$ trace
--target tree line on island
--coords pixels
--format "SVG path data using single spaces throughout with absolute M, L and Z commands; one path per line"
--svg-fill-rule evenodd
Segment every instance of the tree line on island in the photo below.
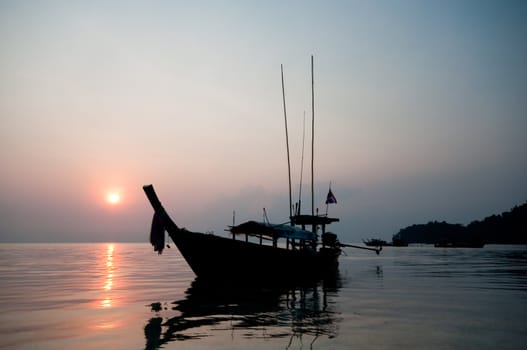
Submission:
M 467 225 L 455 224 L 434 221 L 426 224 L 419 224 L 406 227 L 402 229 L 391 238 L 394 245 L 409 244 L 416 243 L 425 244 L 460 243 L 503 244 L 527 244 L 527 202 L 520 206 L 516 206 L 509 211 L 487 217 L 480 221 L 474 221 Z

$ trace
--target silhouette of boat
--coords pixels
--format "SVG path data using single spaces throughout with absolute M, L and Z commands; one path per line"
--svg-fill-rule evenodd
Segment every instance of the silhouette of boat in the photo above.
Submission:
M 371 239 L 363 240 L 363 242 L 366 246 L 375 247 L 387 246 L 392 245 L 385 240 L 373 238 Z
M 383 247 L 387 246 L 400 247 L 407 247 L 408 245 L 409 244 L 401 240 L 392 240 L 392 242 L 388 242 L 384 240 L 380 239 L 373 238 L 371 239 L 363 240 L 363 242 L 366 246 L 373 247 Z
M 361 247 L 339 243 L 336 233 L 326 232 L 326 226 L 340 220 L 326 216 L 315 214 L 313 180 L 313 152 L 311 159 L 311 215 L 301 214 L 301 200 L 296 204 L 294 215 L 291 194 L 291 175 L 289 157 L 289 147 L 283 73 L 282 69 L 282 89 L 284 100 L 284 111 L 289 178 L 289 224 L 272 224 L 268 222 L 248 221 L 230 228 L 231 238 L 189 231 L 176 225 L 160 202 L 152 185 L 145 185 L 143 188 L 154 210 L 154 217 L 152 222 L 151 241 L 155 250 L 161 253 L 164 247 L 164 236 L 165 229 L 193 271 L 200 278 L 234 281 L 240 280 L 277 281 L 285 282 L 292 279 L 319 278 L 334 271 L 338 266 L 338 258 L 343 246 L 374 250 L 379 253 L 380 249 Z M 336 203 L 336 197 L 331 193 L 331 184 L 326 204 Z M 312 111 L 314 111 L 314 94 L 312 78 Z M 312 151 L 314 146 L 314 130 L 312 126 Z M 251 242 L 248 237 L 257 237 L 258 242 Z M 313 77 L 313 56 L 311 58 L 312 77 Z M 320 242 L 318 233 L 320 228 L 321 235 Z M 241 235 L 246 239 L 237 239 Z
M 437 243 L 436 244 L 435 242 L 434 247 L 441 248 L 483 248 L 485 244 L 484 242 L 476 241 L 460 242 L 462 241 L 442 241 Z
M 317 241 L 318 234 L 291 225 L 266 223 L 249 221 L 230 228 L 233 237 L 224 237 L 206 233 L 193 232 L 177 226 L 160 202 L 152 185 L 147 185 L 143 188 L 154 210 L 151 238 L 155 250 L 161 252 L 164 245 L 164 233 L 165 229 L 193 271 L 199 278 L 225 280 L 231 283 L 237 280 L 282 281 L 311 278 L 317 279 L 335 271 L 338 266 L 338 258 L 341 252 L 341 245 L 336 235 L 325 231 L 326 224 L 338 221 L 338 219 L 321 216 L 298 215 L 291 218 L 293 222 L 302 225 L 314 225 L 322 227 L 322 241 L 320 245 Z M 250 236 L 258 236 L 259 242 L 248 241 Z M 241 233 L 246 239 L 236 239 Z M 279 244 L 280 239 L 285 240 L 285 244 Z

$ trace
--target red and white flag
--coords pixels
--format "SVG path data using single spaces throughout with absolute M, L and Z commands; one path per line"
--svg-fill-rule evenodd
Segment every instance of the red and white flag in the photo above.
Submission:
M 325 204 L 337 204 L 337 200 L 335 196 L 332 192 L 330 188 L 329 191 L 327 195 L 327 198 Z

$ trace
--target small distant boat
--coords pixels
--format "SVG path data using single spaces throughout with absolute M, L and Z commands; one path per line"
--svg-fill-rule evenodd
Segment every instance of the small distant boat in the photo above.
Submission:
M 483 248 L 485 244 L 484 242 L 474 241 L 470 242 L 442 241 L 437 243 L 436 244 L 435 242 L 434 247 L 439 248 Z
M 409 244 L 401 240 L 392 240 L 392 242 L 388 242 L 384 240 L 375 238 L 371 239 L 363 240 L 363 242 L 366 246 L 375 247 L 384 247 L 388 246 L 399 247 L 407 247 L 408 245 Z
M 363 242 L 366 246 L 375 247 L 380 247 L 392 245 L 385 240 L 374 238 L 371 239 L 363 240 Z
M 160 254 L 165 246 L 164 242 L 165 230 L 167 232 L 195 274 L 200 278 L 208 280 L 235 281 L 293 281 L 299 279 L 318 279 L 337 271 L 338 261 L 342 246 L 373 250 L 378 254 L 381 250 L 340 243 L 336 234 L 326 231 L 326 226 L 340 219 L 316 214 L 312 199 L 312 215 L 300 214 L 300 200 L 294 215 L 292 211 L 290 165 L 289 168 L 289 180 L 290 222 L 286 224 L 274 224 L 267 222 L 248 221 L 238 225 L 234 225 L 229 228 L 232 237 L 226 237 L 189 231 L 176 225 L 160 202 L 152 185 L 145 185 L 143 189 L 154 210 L 151 234 L 151 243 Z M 337 202 L 330 188 L 326 204 Z M 287 144 L 287 120 L 285 110 L 285 92 L 284 95 L 284 112 Z M 311 161 L 312 173 L 312 198 L 314 198 L 313 183 L 313 157 Z M 249 237 L 256 238 L 257 242 L 252 242 Z M 310 64 L 313 72 L 313 56 Z M 287 145 L 288 161 L 289 166 L 289 149 Z M 245 239 L 236 239 L 241 235 Z M 319 239 L 319 229 L 321 234 Z

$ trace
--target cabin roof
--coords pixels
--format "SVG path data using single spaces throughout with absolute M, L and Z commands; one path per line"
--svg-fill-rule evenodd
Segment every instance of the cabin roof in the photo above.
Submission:
M 275 224 L 252 221 L 248 221 L 239 225 L 230 227 L 230 232 L 234 234 L 262 235 L 274 238 L 284 238 L 308 240 L 313 241 L 317 241 L 318 237 L 316 233 L 300 229 L 289 225 L 281 224 Z
M 339 222 L 339 218 L 331 218 L 327 216 L 311 215 L 296 215 L 291 217 L 291 222 L 297 225 L 326 225 L 330 224 L 334 222 Z

